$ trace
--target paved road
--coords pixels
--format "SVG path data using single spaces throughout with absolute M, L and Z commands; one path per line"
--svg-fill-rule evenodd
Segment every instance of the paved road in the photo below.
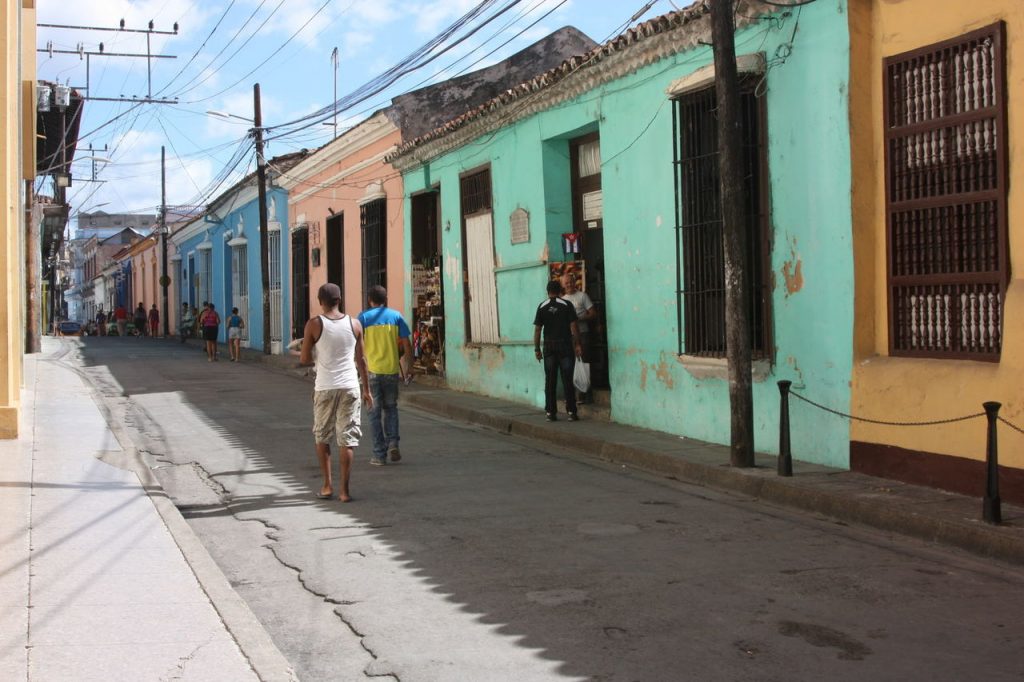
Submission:
M 752 503 L 747 500 L 611 467 L 528 442 L 407 410 L 402 414 L 404 460 L 399 466 L 370 467 L 366 448 L 356 452 L 351 505 L 313 500 L 319 478 L 310 435 L 310 384 L 256 365 L 206 362 L 199 350 L 161 342 L 89 337 L 81 350 L 86 370 L 157 468 L 156 472 L 232 583 L 256 613 L 303 680 L 353 680 L 368 676 L 411 680 L 1019 680 L 1024 678 L 1024 575 L 1016 569 L 895 537 Z

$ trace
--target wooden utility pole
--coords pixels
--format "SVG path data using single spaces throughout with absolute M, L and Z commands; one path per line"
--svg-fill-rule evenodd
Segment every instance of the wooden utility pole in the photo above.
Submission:
M 169 235 L 169 230 L 166 219 L 167 210 L 166 197 L 165 152 L 165 147 L 161 146 L 161 201 L 159 219 L 161 242 L 161 272 L 160 283 L 162 290 L 162 304 L 163 334 L 165 338 L 170 338 L 168 291 L 170 283 L 170 277 L 168 273 L 168 253 L 167 242 Z
M 271 333 L 269 275 L 269 249 L 268 216 L 266 198 L 266 175 L 263 142 L 263 136 L 260 95 L 260 87 L 257 82 L 254 86 L 254 136 L 257 160 L 257 174 L 260 232 L 260 246 L 263 322 L 263 348 L 264 354 L 271 355 Z
M 725 272 L 726 338 L 731 419 L 731 466 L 754 467 L 753 419 L 750 311 L 749 258 L 745 194 L 745 174 L 742 150 L 742 122 L 735 52 L 734 0 L 710 0 L 710 6 L 715 78 L 722 211 Z

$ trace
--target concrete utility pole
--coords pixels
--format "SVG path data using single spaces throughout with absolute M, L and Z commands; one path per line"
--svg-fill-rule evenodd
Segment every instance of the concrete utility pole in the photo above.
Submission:
M 264 354 L 271 355 L 271 331 L 270 308 L 269 275 L 269 247 L 268 220 L 266 198 L 266 175 L 263 145 L 263 137 L 260 92 L 260 87 L 257 82 L 254 86 L 254 125 L 253 129 L 257 160 L 257 174 L 260 232 L 260 246 L 263 322 L 263 346 Z
M 745 208 L 745 183 L 742 150 L 742 122 L 735 52 L 734 0 L 711 0 L 710 7 L 717 107 L 718 137 L 724 248 L 726 302 L 725 321 L 731 419 L 731 466 L 754 467 L 751 341 L 750 318 L 751 304 Z

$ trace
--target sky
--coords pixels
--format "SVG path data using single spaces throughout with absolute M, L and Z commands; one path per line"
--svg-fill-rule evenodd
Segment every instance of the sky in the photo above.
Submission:
M 479 4 L 480 0 L 114 0 L 38 0 L 38 24 L 108 28 L 145 29 L 152 20 L 154 30 L 178 33 L 148 35 L 152 55 L 176 55 L 176 59 L 93 56 L 87 62 L 78 55 L 38 52 L 38 79 L 66 83 L 94 98 L 146 97 L 177 100 L 166 104 L 86 100 L 68 200 L 73 212 L 155 212 L 160 203 L 160 148 L 166 146 L 167 205 L 203 205 L 255 167 L 253 145 L 248 133 L 253 115 L 253 84 L 260 83 L 263 125 L 273 127 L 327 109 L 326 124 L 316 121 L 268 143 L 267 158 L 304 148 L 315 148 L 331 140 L 335 81 L 342 100 L 430 42 Z M 401 78 L 381 93 L 338 113 L 339 131 L 362 120 L 400 93 L 493 64 L 561 27 L 571 24 L 600 43 L 626 29 L 631 16 L 649 4 L 644 0 L 495 0 L 473 21 L 435 49 L 441 51 L 476 27 L 476 32 L 434 60 Z M 104 53 L 147 53 L 146 33 L 38 27 L 37 49 L 98 51 L 102 41 Z M 655 0 L 639 22 L 670 11 L 689 1 Z M 221 119 L 208 111 L 226 112 L 241 118 Z M 337 70 L 331 53 L 338 48 Z

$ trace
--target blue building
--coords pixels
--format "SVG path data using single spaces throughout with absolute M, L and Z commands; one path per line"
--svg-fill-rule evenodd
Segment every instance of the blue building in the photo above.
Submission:
M 263 316 L 258 191 L 255 172 L 247 176 L 219 196 L 196 218 L 186 223 L 170 237 L 178 251 L 173 259 L 172 278 L 178 287 L 178 300 L 200 309 L 204 301 L 213 302 L 223 321 L 235 306 L 245 321 L 242 340 L 243 347 L 263 350 Z M 307 152 L 300 152 L 271 159 L 268 163 L 267 186 L 269 282 L 271 325 L 271 353 L 283 353 L 291 338 L 289 277 L 287 277 L 289 258 L 289 240 L 281 233 L 287 222 L 287 191 L 274 185 L 273 179 L 304 158 Z M 226 327 L 222 323 L 219 340 L 226 343 Z

